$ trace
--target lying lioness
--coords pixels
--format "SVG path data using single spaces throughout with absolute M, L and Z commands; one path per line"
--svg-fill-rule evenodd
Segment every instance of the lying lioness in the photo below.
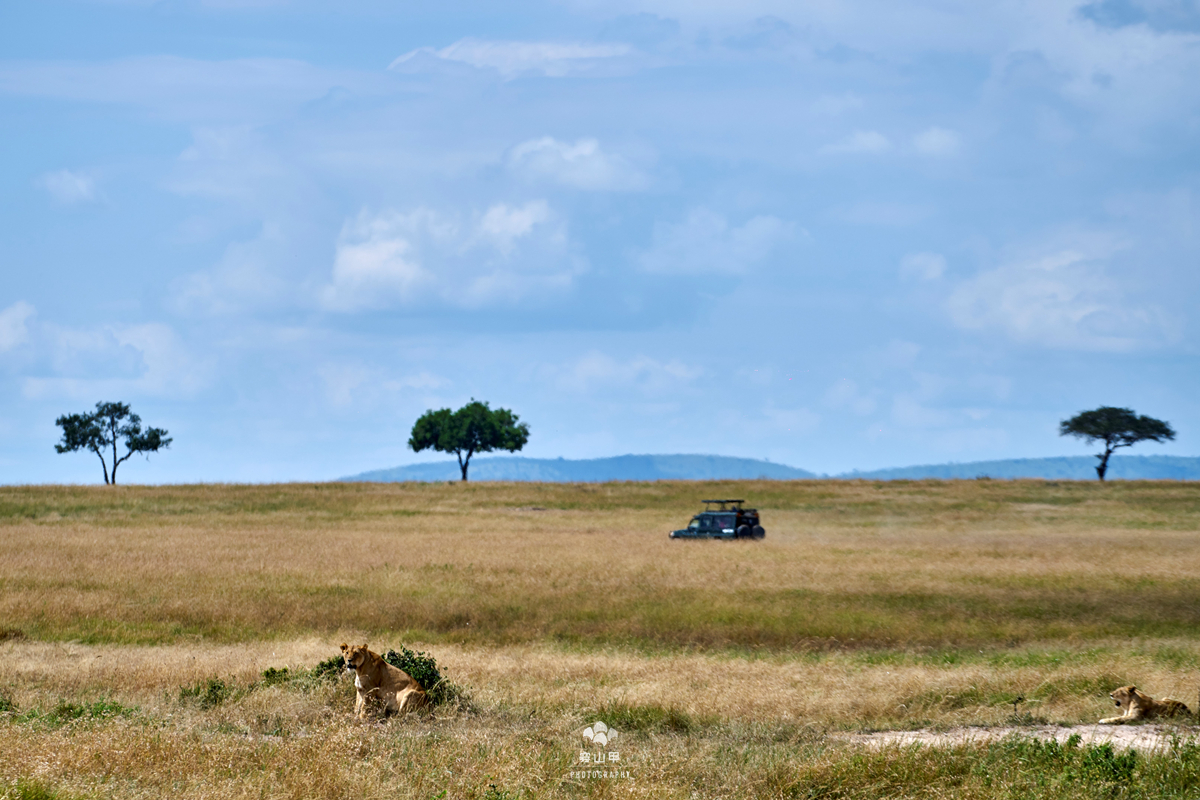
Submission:
M 347 669 L 354 671 L 357 694 L 355 709 L 359 718 L 366 718 L 368 701 L 382 702 L 385 714 L 393 711 L 401 715 L 423 707 L 428 701 L 428 696 L 419 683 L 402 670 L 388 663 L 379 655 L 369 650 L 366 644 L 352 647 L 343 642 L 341 649 Z
M 1120 716 L 1098 720 L 1100 724 L 1120 724 L 1159 716 L 1170 717 L 1179 714 L 1190 715 L 1190 711 L 1186 705 L 1179 701 L 1165 698 L 1161 701 L 1157 701 L 1132 686 L 1117 688 L 1110 696 L 1118 708 L 1124 709 L 1124 713 Z

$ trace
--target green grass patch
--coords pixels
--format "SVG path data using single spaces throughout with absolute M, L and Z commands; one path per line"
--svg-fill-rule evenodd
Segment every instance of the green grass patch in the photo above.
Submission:
M 609 704 L 596 711 L 597 718 L 623 735 L 633 732 L 646 734 L 657 733 L 690 734 L 698 731 L 704 727 L 704 723 L 681 709 L 652 704 L 644 704 L 632 705 L 618 702 Z
M 212 677 L 180 688 L 179 693 L 179 701 L 184 702 L 191 702 L 206 710 L 218 707 L 234 697 L 237 693 L 237 689 L 218 677 Z
M 0 797 L 4 800 L 71 800 L 74 796 L 52 789 L 41 782 L 22 778 L 7 787 L 0 783 Z
M 10 705 L 14 721 L 20 723 L 36 723 L 51 727 L 59 727 L 73 723 L 103 721 L 121 718 L 135 718 L 141 713 L 137 707 L 126 706 L 110 699 L 101 699 L 87 703 L 79 703 L 62 700 L 49 710 L 31 709 L 20 713 Z

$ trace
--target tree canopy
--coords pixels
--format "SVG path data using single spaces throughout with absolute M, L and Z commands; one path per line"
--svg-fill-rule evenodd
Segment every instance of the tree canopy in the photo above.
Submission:
M 490 409 L 488 403 L 477 401 L 472 398 L 471 402 L 456 411 L 445 409 L 427 411 L 414 424 L 408 445 L 415 453 L 427 449 L 456 454 L 461 471 L 463 481 L 467 481 L 469 460 L 476 453 L 497 450 L 518 451 L 528 442 L 529 424 L 518 422 L 518 416 L 505 408 Z
M 1175 432 L 1167 422 L 1146 416 L 1139 416 L 1129 408 L 1101 407 L 1094 410 L 1082 412 L 1071 418 L 1060 423 L 1060 435 L 1069 435 L 1084 439 L 1089 445 L 1094 441 L 1104 441 L 1105 451 L 1097 456 L 1099 463 L 1095 468 L 1100 481 L 1104 481 L 1110 457 L 1116 448 L 1130 446 L 1141 441 L 1153 441 L 1162 442 L 1175 439 Z
M 54 446 L 58 453 L 74 452 L 83 449 L 95 452 L 102 462 L 105 484 L 115 485 L 117 467 L 135 453 L 150 453 L 169 446 L 172 440 L 165 429 L 149 427 L 143 432 L 140 417 L 132 413 L 128 405 L 117 402 L 97 402 L 95 411 L 60 416 L 55 423 L 63 429 L 62 441 Z M 118 445 L 123 439 L 127 452 L 119 457 Z M 111 448 L 112 467 L 110 472 L 106 455 Z

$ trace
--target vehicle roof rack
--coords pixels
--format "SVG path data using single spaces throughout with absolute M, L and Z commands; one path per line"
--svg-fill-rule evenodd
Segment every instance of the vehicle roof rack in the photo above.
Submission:
M 729 504 L 740 505 L 746 501 L 743 499 L 707 499 L 702 501 L 706 504 L 720 503 L 721 507 L 719 510 L 727 510 L 725 505 Z

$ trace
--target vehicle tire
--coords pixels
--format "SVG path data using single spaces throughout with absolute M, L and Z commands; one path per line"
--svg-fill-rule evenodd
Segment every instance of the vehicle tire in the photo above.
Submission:
M 743 524 L 736 529 L 736 537 L 740 539 L 749 538 L 752 534 L 751 528 L 747 525 Z
M 765 536 L 765 529 L 760 526 L 756 525 L 753 529 L 753 538 L 757 540 L 762 540 Z

